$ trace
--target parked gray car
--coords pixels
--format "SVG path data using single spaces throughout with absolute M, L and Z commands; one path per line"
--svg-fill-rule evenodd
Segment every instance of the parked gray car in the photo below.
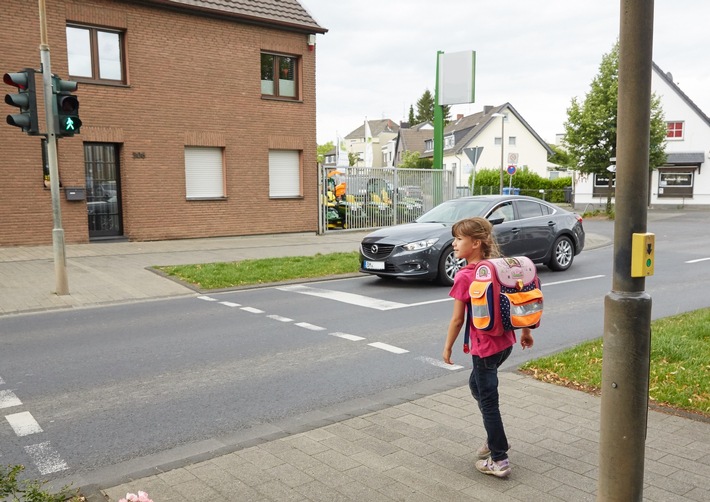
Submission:
M 507 256 L 526 256 L 536 263 L 543 264 L 556 271 L 567 270 L 571 265 L 574 258 L 584 247 L 585 236 L 581 216 L 533 197 L 511 195 L 468 196 L 443 202 L 421 216 L 412 223 L 383 228 L 369 234 L 362 240 L 360 248 L 360 272 L 376 275 L 386 279 L 405 277 L 435 280 L 444 285 L 451 285 L 455 274 L 466 262 L 454 257 L 451 230 L 452 224 L 467 217 L 478 216 L 486 217 L 494 226 L 494 234 L 503 254 Z

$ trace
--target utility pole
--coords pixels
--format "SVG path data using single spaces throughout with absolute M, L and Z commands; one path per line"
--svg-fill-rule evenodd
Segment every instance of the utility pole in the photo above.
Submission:
M 49 46 L 48 44 L 45 0 L 39 0 L 39 11 L 41 36 L 40 51 L 43 82 L 47 137 L 47 153 L 50 176 L 50 186 L 53 214 L 53 230 L 52 235 L 56 290 L 57 295 L 69 295 L 66 261 L 64 233 L 62 226 L 57 151 L 57 140 L 54 111 L 54 101 L 52 85 L 52 77 Z
M 612 290 L 605 298 L 599 464 L 598 501 L 641 502 L 643 493 L 644 459 L 647 424 L 651 334 L 651 298 L 645 291 L 645 275 L 651 275 L 653 260 L 653 235 L 647 233 L 647 192 L 638 187 L 648 187 L 649 167 L 651 78 L 654 1 L 650 0 L 620 0 L 620 18 L 616 177 L 616 213 L 614 229 L 613 272 Z M 640 251 L 639 237 L 648 247 Z M 647 254 L 639 259 L 639 251 Z

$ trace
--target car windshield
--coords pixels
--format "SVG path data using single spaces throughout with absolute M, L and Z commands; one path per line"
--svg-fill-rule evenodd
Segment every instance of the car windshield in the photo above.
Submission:
M 419 223 L 439 223 L 452 224 L 462 219 L 475 216 L 483 216 L 490 205 L 490 202 L 486 200 L 476 200 L 456 199 L 440 204 L 424 214 L 415 221 Z

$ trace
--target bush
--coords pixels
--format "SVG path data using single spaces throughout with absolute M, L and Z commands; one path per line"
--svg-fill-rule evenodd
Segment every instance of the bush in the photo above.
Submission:
M 52 494 L 42 488 L 47 483 L 34 480 L 18 480 L 18 475 L 24 470 L 24 466 L 20 465 L 14 466 L 0 467 L 0 500 L 10 502 L 16 501 L 31 502 L 81 502 L 85 500 L 82 496 L 78 495 L 77 491 L 70 490 L 68 486 L 63 487 L 59 493 Z
M 522 168 L 517 171 L 512 180 L 512 187 L 520 189 L 520 194 L 539 198 L 554 203 L 565 203 L 565 189 L 569 189 L 572 185 L 571 177 L 558 178 L 554 180 L 545 179 L 537 174 L 532 172 L 527 168 Z M 495 169 L 485 169 L 477 172 L 473 185 L 474 189 L 473 194 L 476 195 L 495 194 L 499 193 L 500 185 L 499 170 Z M 507 187 L 511 185 L 511 176 L 506 173 L 504 176 L 504 186 Z M 539 192 L 544 189 L 544 193 Z

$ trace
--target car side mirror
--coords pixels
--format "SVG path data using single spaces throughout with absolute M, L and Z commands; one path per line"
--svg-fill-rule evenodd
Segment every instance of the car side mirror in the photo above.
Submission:
M 495 225 L 503 223 L 505 221 L 503 217 L 499 217 L 501 218 L 497 218 L 489 219 L 489 222 L 493 225 Z

